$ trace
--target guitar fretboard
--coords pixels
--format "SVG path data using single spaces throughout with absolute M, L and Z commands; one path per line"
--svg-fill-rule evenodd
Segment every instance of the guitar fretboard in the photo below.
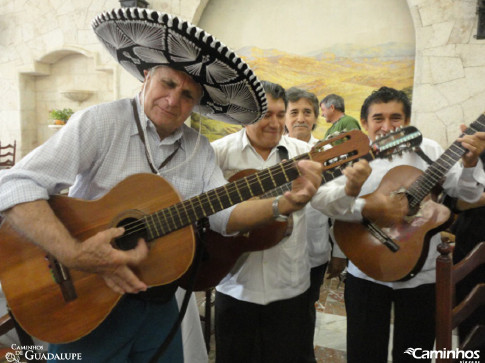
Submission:
M 160 237 L 191 224 L 200 219 L 216 213 L 222 210 L 249 199 L 254 196 L 258 196 L 277 187 L 288 183 L 297 178 L 300 174 L 294 162 L 301 159 L 309 159 L 311 154 L 307 153 L 299 156 L 291 160 L 281 163 L 257 173 L 246 177 L 178 203 L 154 213 L 145 217 L 145 223 L 148 234 L 148 240 L 152 240 Z
M 352 160 L 342 164 L 330 169 L 324 170 L 322 173 L 322 181 L 321 185 L 322 185 L 342 175 L 343 170 L 349 165 L 356 160 Z M 290 182 L 269 191 L 263 194 L 260 198 L 266 198 L 275 197 L 283 194 L 287 191 L 291 191 L 291 182 Z M 372 161 L 376 158 L 375 154 L 371 151 L 365 155 L 360 157 L 360 159 L 364 159 L 368 161 Z
M 467 150 L 462 146 L 460 142 L 456 141 L 431 165 L 430 165 L 424 173 L 419 177 L 416 180 L 407 191 L 408 196 L 410 196 L 409 203 L 410 210 L 415 210 L 421 202 L 442 179 L 445 175 L 460 158 L 464 155 Z M 485 131 L 485 115 L 483 114 L 465 130 L 464 134 L 471 135 L 479 131 Z

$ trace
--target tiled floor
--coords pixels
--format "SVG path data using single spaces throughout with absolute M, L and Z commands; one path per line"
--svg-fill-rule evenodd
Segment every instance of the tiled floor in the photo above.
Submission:
M 327 278 L 321 288 L 320 299 L 316 304 L 317 314 L 317 318 L 314 343 L 315 343 L 315 355 L 318 363 L 346 363 L 346 315 L 344 301 L 344 284 L 335 279 L 329 280 Z M 215 362 L 214 355 L 214 334 L 211 337 L 211 349 L 209 353 L 209 363 Z M 197 293 L 197 299 L 199 304 L 204 305 L 203 293 Z M 388 362 L 391 362 L 392 338 L 389 344 L 389 357 Z M 457 338 L 455 334 L 453 337 L 453 347 L 457 347 Z M 391 338 L 392 336 L 393 327 L 391 323 Z
M 315 345 L 315 354 L 317 362 L 334 363 L 346 362 L 346 341 L 345 337 L 346 333 L 346 316 L 344 302 L 344 283 L 339 283 L 339 279 L 326 279 L 321 288 L 320 299 L 316 304 L 317 314 L 317 318 L 314 341 Z
M 317 315 L 317 319 L 315 333 L 315 353 L 318 363 L 346 363 L 345 343 L 346 325 L 345 310 L 343 296 L 344 287 L 343 283 L 339 285 L 339 279 L 326 280 L 321 288 L 320 300 L 316 303 Z M 211 339 L 211 349 L 209 355 L 209 362 L 214 362 L 214 337 L 212 334 Z M 203 293 L 197 293 L 197 299 L 200 307 L 203 309 L 205 301 Z

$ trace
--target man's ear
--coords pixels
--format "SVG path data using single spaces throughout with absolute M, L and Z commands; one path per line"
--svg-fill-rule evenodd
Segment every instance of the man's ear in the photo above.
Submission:
M 361 118 L 360 122 L 365 131 L 368 131 L 368 124 L 366 119 Z

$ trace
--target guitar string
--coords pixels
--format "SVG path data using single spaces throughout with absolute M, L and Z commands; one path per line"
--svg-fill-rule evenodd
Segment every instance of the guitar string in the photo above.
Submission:
M 197 196 L 184 201 L 179 202 L 171 206 L 149 215 L 139 220 L 128 223 L 124 226 L 125 230 L 125 235 L 129 235 L 143 230 L 145 225 L 149 228 L 154 226 L 154 223 L 151 224 L 146 218 L 152 216 L 157 213 L 165 213 L 170 209 L 174 209 L 178 206 L 184 204 L 191 204 L 194 209 L 199 208 L 205 216 L 207 208 L 211 205 L 211 201 L 209 200 L 207 195 L 212 192 L 217 195 L 217 190 L 225 190 L 230 194 L 237 190 L 241 191 L 241 188 L 236 184 L 244 184 L 246 190 L 254 186 L 263 184 L 273 180 L 273 178 L 278 178 L 282 176 L 286 177 L 286 173 L 291 172 L 291 170 L 298 170 L 293 164 L 294 161 L 307 158 L 306 154 L 292 160 L 273 166 L 257 176 L 253 174 L 247 177 L 209 191 Z M 187 225 L 187 222 L 191 220 L 188 212 L 183 214 L 188 217 L 181 220 L 182 224 Z M 285 167 L 285 164 L 290 167 L 285 168 L 285 171 L 281 170 L 281 166 Z M 197 199 L 199 207 L 193 204 Z M 173 225 L 177 226 L 173 217 L 172 216 Z M 206 201 L 200 201 L 205 196 Z M 197 213 L 194 211 L 193 213 L 195 218 Z M 173 216 L 173 212 L 169 214 Z M 271 172 L 273 168 L 275 171 Z
M 206 208 L 214 209 L 208 194 L 212 192 L 222 205 L 219 197 L 218 192 L 223 190 L 227 193 L 232 195 L 236 189 L 240 194 L 240 189 L 237 185 L 246 182 L 249 186 L 245 185 L 244 188 L 251 189 L 252 186 L 258 185 L 263 189 L 262 184 L 268 182 L 269 177 L 274 185 L 274 179 L 284 175 L 285 179 L 287 178 L 285 171 L 289 171 L 293 169 L 298 169 L 293 166 L 287 170 L 283 171 L 280 168 L 285 165 L 289 165 L 299 160 L 305 159 L 309 159 L 312 152 L 309 153 L 300 155 L 286 162 L 278 164 L 268 169 L 260 175 L 251 175 L 245 178 L 240 179 L 228 185 L 211 190 L 198 196 L 181 202 L 146 216 L 139 220 L 129 223 L 125 225 L 125 236 L 144 230 L 146 228 L 150 229 L 157 226 L 153 216 L 161 213 L 168 223 L 168 219 L 166 213 L 168 211 L 175 229 L 178 229 L 189 224 L 191 219 L 188 212 L 187 203 L 193 210 L 194 219 L 197 216 L 196 207 L 192 201 L 197 199 L 201 212 L 205 216 L 213 213 L 206 214 Z M 175 220 L 173 211 L 177 211 L 181 226 L 179 226 Z M 184 207 L 185 213 L 182 213 L 183 219 L 178 211 L 180 209 L 179 205 Z M 205 197 L 206 201 L 201 201 L 201 197 Z M 272 172 L 273 168 L 277 170 L 277 173 Z M 152 218 L 152 223 L 147 219 L 150 217 Z M 240 202 L 247 199 L 241 198 Z M 336 164 L 335 167 L 339 167 L 340 164 Z M 169 229 L 168 233 L 174 230 Z M 280 188 L 285 185 L 279 185 Z M 334 158 L 329 158 L 328 161 Z
M 241 189 L 237 184 L 243 184 L 244 189 L 249 189 L 243 178 L 234 182 L 218 188 L 209 191 L 196 197 L 183 201 L 152 214 L 146 216 L 142 219 L 133 222 L 134 226 L 124 235 L 129 235 L 146 229 L 145 227 L 149 229 L 153 227 L 158 232 L 157 227 L 160 223 L 154 222 L 154 215 L 158 213 L 165 213 L 164 218 L 167 222 L 169 229 L 166 234 L 188 225 L 191 219 L 189 213 L 182 213 L 183 219 L 180 217 L 180 213 L 171 213 L 180 209 L 180 205 L 185 207 L 188 203 L 193 208 L 199 208 L 203 215 L 207 215 L 206 210 L 212 209 L 212 203 L 209 197 L 209 193 L 213 193 L 218 199 L 218 190 L 224 193 L 223 198 L 227 197 L 226 193 L 232 193 L 236 190 L 240 191 Z M 274 185 L 273 179 L 284 176 L 287 181 L 286 173 L 292 170 L 298 170 L 292 163 L 302 159 L 308 159 L 309 152 L 294 158 L 284 163 L 278 164 L 268 169 L 259 177 L 254 174 L 246 177 L 246 180 L 251 186 L 264 184 L 270 182 Z M 337 163 L 343 160 L 338 160 L 332 169 L 338 169 L 343 162 Z M 275 187 L 267 192 L 268 194 L 274 190 L 279 188 L 283 188 L 285 184 Z M 281 165 L 286 166 L 291 165 L 291 168 L 285 168 L 285 172 L 281 170 Z M 175 215 L 179 215 L 179 223 L 175 219 Z M 198 201 L 198 206 L 191 202 L 193 200 Z M 205 197 L 206 201 L 201 201 L 201 196 Z M 169 222 L 167 215 L 169 215 L 172 223 Z M 196 217 L 198 212 L 191 213 Z M 250 197 L 248 196 L 240 201 L 246 200 Z M 170 228 L 171 223 L 175 228 L 173 229 Z M 342 161 L 348 163 L 348 159 Z M 331 171 L 327 169 L 324 173 Z M 151 217 L 152 222 L 148 221 Z M 165 228 L 161 227 L 162 231 Z
M 168 223 L 169 230 L 168 232 L 181 228 L 189 224 L 192 219 L 189 212 L 178 214 L 180 222 L 177 222 L 174 216 L 173 210 L 176 210 L 179 205 L 185 204 L 192 204 L 193 209 L 200 209 L 203 215 L 207 215 L 207 211 L 212 204 L 209 199 L 205 202 L 198 198 L 198 206 L 193 203 L 186 203 L 191 201 L 190 199 L 176 204 L 153 214 L 148 215 L 138 221 L 132 222 L 130 228 L 125 228 L 125 235 L 129 235 L 144 230 L 146 226 L 150 231 L 153 227 L 158 233 L 157 226 L 158 225 L 154 220 L 154 214 L 161 213 L 168 213 L 172 222 L 173 223 Z M 250 182 L 252 185 L 260 184 L 260 181 Z M 265 178 L 259 178 L 264 183 L 269 177 Z M 197 216 L 196 210 L 192 213 L 196 218 Z M 164 216 L 166 221 L 168 222 L 167 216 Z M 172 224 L 175 228 L 174 229 L 170 228 Z M 217 194 L 214 190 L 206 193 L 213 192 Z M 152 222 L 149 221 L 151 217 Z M 164 229 L 162 226 L 160 229 Z
M 294 164 L 289 170 L 282 171 L 281 168 L 292 164 L 296 161 L 304 159 L 309 159 L 311 154 L 316 152 L 316 147 L 309 153 L 300 155 L 283 163 L 278 164 L 268 169 L 258 177 L 254 174 L 236 181 L 227 185 L 211 190 L 196 197 L 183 201 L 154 213 L 146 216 L 142 219 L 138 220 L 124 226 L 132 226 L 125 231 L 125 235 L 129 235 L 141 231 L 146 227 L 150 229 L 154 226 L 157 231 L 157 224 L 154 220 L 154 215 L 161 214 L 167 222 L 169 229 L 168 233 L 174 230 L 170 230 L 170 224 L 166 214 L 168 212 L 173 225 L 177 229 L 187 225 L 191 219 L 187 207 L 192 207 L 194 217 L 198 216 L 195 210 L 198 207 L 191 201 L 195 200 L 198 201 L 199 207 L 203 215 L 207 215 L 206 210 L 208 208 L 213 209 L 211 201 L 209 198 L 209 193 L 213 193 L 215 197 L 219 199 L 218 191 L 222 191 L 233 195 L 235 190 L 240 191 L 238 184 L 249 183 L 249 189 L 255 185 L 260 185 L 269 181 L 268 178 L 270 178 L 274 185 L 273 179 L 284 175 L 286 180 L 286 175 L 285 171 L 295 169 Z M 171 211 L 176 211 L 182 225 L 180 227 L 174 218 L 175 214 Z M 178 210 L 180 210 L 180 205 L 184 207 L 185 213 L 181 214 L 185 217 L 182 219 Z M 343 163 L 334 162 L 334 168 L 338 168 Z M 329 157 L 326 162 L 335 159 Z M 201 197 L 205 197 L 206 201 L 201 201 Z M 282 187 L 285 185 L 279 185 L 274 188 Z M 147 219 L 151 217 L 152 223 Z M 349 152 L 346 156 L 351 156 Z M 244 185 L 245 190 L 248 185 Z M 342 161 L 339 157 L 338 161 Z M 324 172 L 330 171 L 326 169 Z
M 207 215 L 206 210 L 212 209 L 213 204 L 209 198 L 209 194 L 212 193 L 219 199 L 218 191 L 221 191 L 225 194 L 221 197 L 226 199 L 228 193 L 233 195 L 233 197 L 237 197 L 234 193 L 237 189 L 238 193 L 242 190 L 239 185 L 243 184 L 243 189 L 250 189 L 256 185 L 259 185 L 260 189 L 262 184 L 272 183 L 274 187 L 274 180 L 283 176 L 288 184 L 287 175 L 291 170 L 299 170 L 292 164 L 296 161 L 310 158 L 311 153 L 307 153 L 298 156 L 292 159 L 269 168 L 259 175 L 254 174 L 209 191 L 198 196 L 181 202 L 154 213 L 146 216 L 142 219 L 130 223 L 125 226 L 125 235 L 129 235 L 144 230 L 147 226 L 149 229 L 157 226 L 153 216 L 158 213 L 168 213 L 173 223 L 169 223 L 167 216 L 163 216 L 167 221 L 169 225 L 173 224 L 176 229 L 188 225 L 191 218 L 188 212 L 181 214 L 185 217 L 180 219 L 180 213 L 176 213 L 179 217 L 180 223 L 176 222 L 173 211 L 179 209 L 181 204 L 187 210 L 186 205 L 189 204 L 192 209 L 199 208 L 203 215 Z M 249 196 L 242 198 L 238 203 L 249 198 Z M 198 206 L 193 203 L 192 200 L 198 201 Z M 283 187 L 285 184 L 276 186 L 273 188 Z M 198 212 L 194 211 L 192 214 L 196 217 Z M 152 223 L 147 219 L 151 217 Z M 340 165 L 335 163 L 335 168 Z M 134 227 L 126 229 L 126 226 Z M 206 201 L 201 200 L 204 196 Z M 284 169 L 282 172 L 282 166 Z
M 423 174 L 414 182 L 408 190 L 409 193 L 415 197 L 412 203 L 414 207 L 421 202 L 429 193 L 433 187 L 437 184 L 446 173 L 458 160 L 466 151 L 459 141 L 455 141 L 438 159 L 427 171 L 430 175 Z M 483 126 L 480 119 L 483 115 L 479 119 L 471 124 L 464 132 L 463 134 L 472 135 L 477 131 L 473 127 L 479 128 Z M 448 158 L 452 161 L 450 162 L 444 159 Z M 443 170 L 438 169 L 442 166 Z M 440 164 L 447 164 L 443 166 Z M 455 154 L 454 156 L 449 154 Z

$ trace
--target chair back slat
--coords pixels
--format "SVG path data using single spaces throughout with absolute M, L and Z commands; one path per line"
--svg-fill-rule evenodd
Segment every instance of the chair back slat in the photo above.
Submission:
M 443 351 L 452 349 L 452 331 L 478 308 L 485 305 L 485 283 L 480 283 L 474 287 L 470 293 L 457 306 L 455 300 L 455 285 L 480 266 L 485 263 L 485 242 L 480 243 L 461 261 L 454 266 L 451 257 L 452 248 L 448 243 L 444 242 L 437 247 L 440 254 L 436 261 L 436 350 Z M 468 347 L 483 343 L 485 339 L 485 327 L 481 326 L 477 326 L 463 342 L 459 348 L 463 350 L 469 349 Z M 447 359 L 437 357 L 436 362 L 439 363 L 453 362 L 451 358 Z
M 462 260 L 454 266 L 453 271 L 453 280 L 455 284 L 462 280 L 466 276 L 479 266 L 485 263 L 485 243 L 480 243 Z

